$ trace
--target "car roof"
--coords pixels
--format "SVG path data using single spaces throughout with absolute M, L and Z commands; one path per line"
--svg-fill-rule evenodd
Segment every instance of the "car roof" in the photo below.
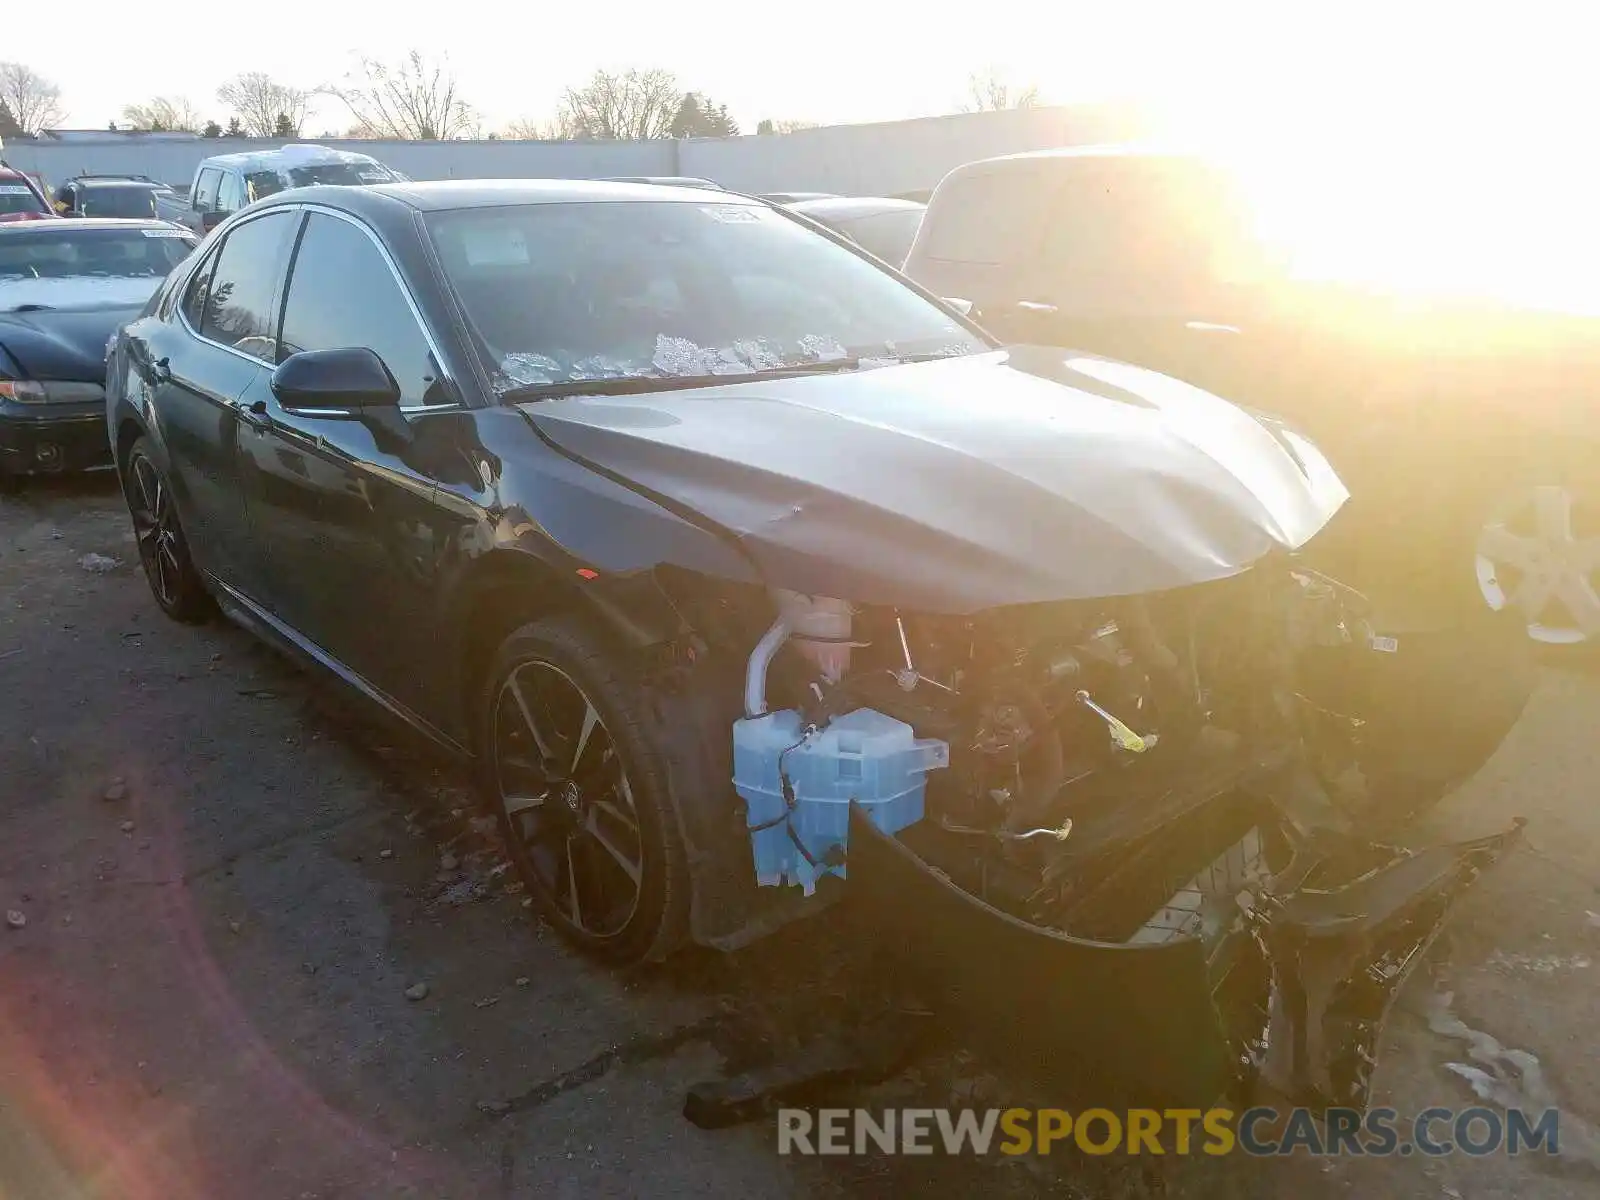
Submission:
M 1020 152 L 973 161 L 954 169 L 950 175 L 971 175 L 999 171 L 1018 170 L 1075 160 L 1153 159 L 1200 159 L 1204 156 L 1192 150 L 1155 143 L 1107 143 Z
M 57 231 L 108 228 L 147 228 L 179 231 L 193 238 L 194 232 L 174 223 L 151 218 L 129 218 L 85 217 L 50 223 L 48 227 Z M 16 231 L 39 227 L 37 223 L 20 224 L 0 224 L 0 234 L 8 235 Z
M 355 211 L 387 201 L 398 202 L 418 211 L 430 211 L 550 203 L 652 201 L 715 203 L 719 205 L 762 206 L 759 200 L 727 192 L 698 188 L 593 180 L 531 179 L 490 179 L 486 180 L 444 180 L 378 184 L 359 187 L 316 186 L 277 193 L 266 201 L 318 202 Z
M 891 212 L 911 211 L 922 212 L 927 206 L 917 201 L 886 197 L 831 197 L 793 202 L 785 206 L 792 211 L 825 222 L 832 220 L 849 220 Z
M 342 162 L 372 164 L 380 161 L 368 155 L 312 144 L 292 144 L 268 150 L 239 152 L 209 156 L 198 165 L 197 170 L 209 167 L 238 167 L 242 169 L 268 169 L 279 166 L 318 165 Z
M 69 179 L 67 183 L 86 188 L 137 188 L 165 190 L 167 185 L 151 181 L 131 178 L 101 178 L 91 177 Z

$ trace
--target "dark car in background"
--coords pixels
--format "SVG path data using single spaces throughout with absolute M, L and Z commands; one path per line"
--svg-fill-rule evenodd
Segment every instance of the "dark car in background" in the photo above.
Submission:
M 789 192 L 775 192 L 761 193 L 760 198 L 774 204 L 790 205 L 799 202 L 804 201 L 837 198 L 837 193 L 797 191 Z
M 1504 835 L 1414 853 L 1366 841 L 1369 830 L 1432 801 L 1495 748 L 1528 695 L 1490 636 L 1408 648 L 1401 675 L 1356 595 L 1297 560 L 1345 501 L 1344 487 L 1309 440 L 1151 370 L 1058 349 L 1009 350 L 876 259 L 783 210 L 747 196 L 596 182 L 496 180 L 303 189 L 263 200 L 225 222 L 118 337 L 110 358 L 105 418 L 153 598 L 175 620 L 201 620 L 213 606 L 473 764 L 517 870 L 551 925 L 581 948 L 619 962 L 662 957 L 687 940 L 732 949 L 855 888 L 917 966 L 951 973 L 934 995 L 990 1007 L 976 1028 L 1028 1035 L 1035 1069 L 1097 1064 L 1141 1094 L 1208 1102 L 1251 1067 L 1296 1102 L 1364 1104 L 1387 1002 L 1459 892 L 1509 844 Z
M 710 180 L 698 177 L 670 176 L 623 176 L 619 177 L 603 177 L 601 182 L 614 182 L 644 184 L 656 186 L 670 186 L 714 190 L 719 191 L 724 190 L 721 185 Z
M 1563 654 L 1600 648 L 1600 316 L 1522 308 L 1486 297 L 1410 295 L 1355 282 L 1299 277 L 1257 227 L 1252 194 L 1225 165 L 1199 154 L 1121 145 L 1021 154 L 960 166 L 938 185 L 904 270 L 940 296 L 970 301 L 974 317 L 1004 341 L 1072 347 L 1142 364 L 1290 419 L 1318 441 L 1352 489 L 1353 501 L 1320 549 L 1333 572 L 1428 611 L 1485 606 L 1517 616 L 1533 641 Z M 1475 247 L 1449 248 L 1469 276 Z
M 926 206 L 918 202 L 893 198 L 859 197 L 822 197 L 788 203 L 788 208 L 833 230 L 894 267 L 902 267 L 916 237 Z
M 63 217 L 101 217 L 135 219 L 163 219 L 161 200 L 171 200 L 171 191 L 168 186 L 148 177 L 120 175 L 80 175 L 67 180 L 55 188 L 55 210 Z
M 0 485 L 15 484 L 24 477 L 104 466 L 112 461 L 104 427 L 106 352 L 113 333 L 142 309 L 170 270 L 184 259 L 197 242 L 192 235 L 167 223 L 91 218 L 0 225 Z

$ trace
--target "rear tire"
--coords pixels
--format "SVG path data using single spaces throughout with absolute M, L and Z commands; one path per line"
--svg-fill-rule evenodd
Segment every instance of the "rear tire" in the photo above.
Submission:
M 149 441 L 141 436 L 130 448 L 122 473 L 123 490 L 134 526 L 141 562 L 154 599 L 165 614 L 178 622 L 193 624 L 207 620 L 216 610 L 199 571 L 194 567 L 169 483 L 152 455 Z
M 583 950 L 619 964 L 664 959 L 685 940 L 688 922 L 690 878 L 667 773 L 643 713 L 641 684 L 592 624 L 570 614 L 526 624 L 507 637 L 494 655 L 480 699 L 477 726 L 481 789 L 495 816 L 516 870 L 543 915 L 567 940 Z

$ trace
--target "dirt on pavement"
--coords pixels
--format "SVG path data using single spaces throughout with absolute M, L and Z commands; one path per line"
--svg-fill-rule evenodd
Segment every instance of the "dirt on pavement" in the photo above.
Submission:
M 41 485 L 0 503 L 0 907 L 21 919 L 0 930 L 0 1195 L 6 1199 L 229 1200 L 390 1197 L 891 1195 L 1577 1197 L 1600 1187 L 1600 1145 L 1582 1141 L 1600 1113 L 1592 999 L 1600 950 L 1599 680 L 1552 670 L 1521 725 L 1487 768 L 1432 818 L 1441 833 L 1461 837 L 1529 816 L 1528 844 L 1472 893 L 1393 1020 L 1379 1101 L 1405 1111 L 1476 1103 L 1469 1080 L 1447 1064 L 1473 1065 L 1467 1030 L 1538 1057 L 1539 1080 L 1563 1111 L 1561 1157 L 1247 1161 L 1242 1159 L 778 1157 L 773 1122 L 703 1132 L 680 1115 L 689 1085 L 796 1045 L 811 1033 L 915 1005 L 875 970 L 869 936 L 834 912 L 785 931 L 736 956 L 696 951 L 662 967 L 619 974 L 575 955 L 534 920 L 461 774 L 229 625 L 175 626 L 149 599 L 115 482 L 105 476 Z M 876 1107 L 1030 1104 L 961 1048 L 959 1032 L 933 1031 L 925 1055 L 893 1079 L 840 1100 Z

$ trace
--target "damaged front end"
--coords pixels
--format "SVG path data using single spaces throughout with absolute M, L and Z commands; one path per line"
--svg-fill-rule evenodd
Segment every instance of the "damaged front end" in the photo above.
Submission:
M 1484 763 L 1516 720 L 1533 686 L 1522 632 L 1486 616 L 1482 629 L 1376 628 L 1363 596 L 1304 566 L 1298 554 L 1326 528 L 1349 495 L 1316 447 L 1290 429 L 1170 378 L 1089 356 L 1015 347 L 921 363 L 612 397 L 547 398 L 522 410 L 548 447 L 655 506 L 742 564 L 736 575 L 678 553 L 662 566 L 649 545 L 585 531 L 583 558 L 596 570 L 670 591 L 674 650 L 650 690 L 695 881 L 690 924 L 698 941 L 731 949 L 846 893 L 950 1004 L 970 1011 L 969 1029 L 1026 1069 L 1089 1080 L 1138 1102 L 1200 1103 L 1258 1085 L 1309 1104 L 1364 1104 L 1386 1005 L 1462 889 L 1509 844 L 1512 835 L 1416 853 L 1389 844 L 1397 830 Z M 730 776 L 741 805 L 723 805 Z
M 1085 1082 L 1137 1105 L 1205 1105 L 1226 1094 L 1245 1100 L 1262 1088 L 1297 1105 L 1364 1107 L 1388 1005 L 1462 891 L 1514 841 L 1516 828 L 1490 838 L 1412 852 L 1383 838 L 1491 754 L 1526 698 L 1495 692 L 1489 713 L 1465 711 L 1447 643 L 1382 635 L 1369 624 L 1360 595 L 1283 557 L 1226 580 L 1137 597 L 1027 605 L 964 617 L 929 616 L 775 591 L 775 618 L 747 660 L 743 717 L 734 724 L 733 768 L 759 882 L 804 896 L 836 894 L 843 876 L 851 899 L 989 1049 L 1030 1073 Z M 1457 743 L 1445 757 L 1392 732 L 1403 713 L 1441 700 Z M 1394 696 L 1396 667 L 1404 660 L 1414 683 L 1431 674 L 1433 692 Z

